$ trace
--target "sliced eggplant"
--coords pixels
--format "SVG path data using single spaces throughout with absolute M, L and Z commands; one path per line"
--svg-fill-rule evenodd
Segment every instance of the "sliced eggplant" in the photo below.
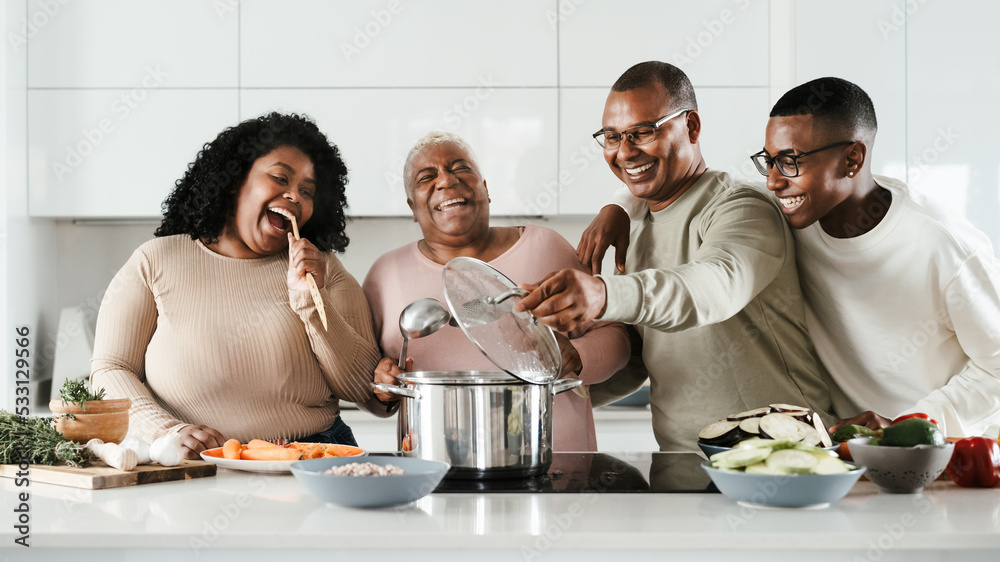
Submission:
M 741 421 L 748 418 L 759 417 L 771 413 L 772 409 L 771 407 L 762 407 L 727 416 L 727 419 L 731 421 Z
M 740 430 L 749 437 L 759 437 L 759 427 L 760 417 L 749 417 L 751 418 L 746 418 L 740 421 L 739 426 Z
M 802 406 L 777 403 L 779 404 L 771 404 L 769 407 L 773 409 L 775 412 L 780 413 L 795 412 L 804 411 L 808 412 L 810 409 Z
M 822 447 L 832 447 L 832 439 L 821 418 L 818 412 L 812 412 L 812 423 L 820 438 L 820 443 Z
M 772 413 L 761 418 L 759 424 L 759 433 L 761 437 L 779 440 L 800 441 L 815 436 L 816 442 L 820 439 L 815 433 L 815 429 L 810 425 L 804 423 L 785 413 Z
M 738 441 L 740 436 L 739 421 L 719 420 L 707 426 L 698 433 L 699 441 L 707 445 L 724 446 L 730 446 Z

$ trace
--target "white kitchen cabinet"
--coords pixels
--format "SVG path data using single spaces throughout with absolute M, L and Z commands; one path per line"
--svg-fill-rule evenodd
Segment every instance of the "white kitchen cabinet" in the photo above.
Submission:
M 626 69 L 641 61 L 658 60 L 671 63 L 685 71 L 695 86 L 768 86 L 768 2 L 757 0 L 717 0 L 694 2 L 679 0 L 621 0 L 613 2 L 584 2 L 580 0 L 559 1 L 560 85 L 564 87 L 596 87 L 609 88 Z
M 604 160 L 604 152 L 591 135 L 601 127 L 604 104 L 611 88 L 565 88 L 561 93 L 560 151 L 559 158 L 560 167 L 559 178 L 560 187 L 559 214 L 593 215 L 609 202 L 613 193 L 622 185 Z M 767 88 L 716 88 L 695 86 L 702 124 L 701 149 L 708 166 L 754 182 L 763 182 L 763 177 L 758 174 L 749 159 L 750 155 L 760 150 L 763 144 L 769 106 Z
M 470 3 L 465 0 L 437 0 L 433 2 L 410 2 L 403 0 L 328 1 L 324 0 L 244 0 L 241 4 L 241 78 L 243 87 L 313 88 L 320 87 L 478 87 L 483 82 L 506 87 L 556 86 L 556 28 L 545 15 L 555 9 L 555 0 L 512 0 Z
M 154 217 L 160 215 L 160 204 L 204 144 L 237 120 L 237 90 L 143 90 L 138 96 L 135 90 L 88 89 L 84 90 L 28 90 L 28 178 L 30 215 L 38 217 L 68 216 L 97 218 L 118 217 Z
M 833 76 L 851 81 L 866 91 L 873 100 L 879 127 L 872 155 L 872 172 L 904 179 L 906 162 L 907 98 L 906 69 L 906 17 L 898 2 L 873 3 L 868 0 L 843 0 L 835 5 L 825 2 L 811 0 L 795 3 L 795 85 L 820 77 Z M 798 147 L 806 151 L 812 147 Z
M 938 5 L 931 3 L 917 3 L 907 16 L 907 86 L 909 94 L 907 120 L 907 181 L 911 187 L 927 195 L 941 205 L 966 217 L 991 237 L 995 248 L 1000 247 L 1000 144 L 996 131 L 1000 118 L 1000 54 L 995 23 L 1000 17 L 1000 3 L 959 1 Z M 942 29 L 962 31 L 942 34 Z
M 455 132 L 468 141 L 477 155 L 492 199 L 491 210 L 492 215 L 529 215 L 554 214 L 557 210 L 557 197 L 546 194 L 544 185 L 555 181 L 557 154 L 557 92 L 553 89 L 495 89 L 480 87 L 463 89 L 246 89 L 242 91 L 241 111 L 244 119 L 274 110 L 307 113 L 340 149 L 350 171 L 348 190 L 349 214 L 357 216 L 410 216 L 403 187 L 402 172 L 406 155 L 416 140 L 432 130 Z
M 237 86 L 238 20 L 235 10 L 219 11 L 227 2 L 209 2 L 202 0 L 174 0 L 168 1 L 100 0 L 73 1 L 61 0 L 31 0 L 27 11 L 36 31 L 27 39 L 28 71 L 28 88 L 139 88 L 148 68 L 153 68 L 166 75 L 159 87 L 182 88 L 217 88 Z

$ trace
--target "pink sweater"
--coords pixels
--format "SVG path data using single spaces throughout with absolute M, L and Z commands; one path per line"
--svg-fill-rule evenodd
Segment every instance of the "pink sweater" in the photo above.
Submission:
M 373 264 L 362 286 L 371 307 L 376 337 L 385 356 L 398 358 L 402 342 L 397 320 L 404 306 L 420 298 L 429 297 L 445 302 L 441 280 L 442 266 L 424 256 L 414 242 L 383 255 Z M 517 283 L 540 281 L 546 274 L 566 268 L 583 269 L 572 246 L 556 232 L 546 227 L 528 225 L 510 250 L 488 263 Z M 581 377 L 586 385 L 604 381 L 626 364 L 630 351 L 627 334 L 622 324 L 605 322 L 591 322 L 568 334 L 581 357 L 584 368 Z M 445 370 L 499 370 L 458 328 L 446 326 L 432 335 L 409 341 L 407 354 L 414 359 L 413 369 L 420 371 Z M 555 397 L 553 418 L 554 450 L 569 451 L 595 451 L 597 447 L 590 397 L 576 392 L 565 392 Z

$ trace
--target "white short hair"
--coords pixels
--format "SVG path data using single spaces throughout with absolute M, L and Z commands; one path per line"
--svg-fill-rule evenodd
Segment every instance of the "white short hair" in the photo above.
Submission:
M 482 173 L 478 160 L 471 146 L 463 138 L 456 134 L 442 131 L 432 131 L 427 134 L 418 140 L 410 150 L 405 160 L 403 174 L 405 192 L 408 198 L 411 196 L 413 184 L 412 172 L 413 161 L 420 152 L 429 147 L 444 144 L 452 144 L 463 150 L 478 170 Z

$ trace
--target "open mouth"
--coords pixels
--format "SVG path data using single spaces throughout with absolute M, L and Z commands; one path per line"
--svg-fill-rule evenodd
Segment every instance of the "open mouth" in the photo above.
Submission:
M 626 174 L 630 179 L 635 180 L 639 178 L 646 172 L 654 166 L 655 162 L 649 162 L 649 163 L 633 167 L 622 166 L 622 168 Z
M 451 199 L 438 204 L 433 208 L 437 211 L 445 211 L 454 208 L 468 204 L 465 198 L 454 198 L 456 199 Z
M 278 207 L 271 207 L 266 212 L 266 216 L 269 224 L 277 230 L 284 232 L 288 231 L 291 227 L 292 214 L 285 209 Z
M 779 197 L 779 200 L 784 211 L 788 212 L 797 208 L 803 203 L 805 199 L 805 195 L 798 195 L 800 196 L 788 197 Z

